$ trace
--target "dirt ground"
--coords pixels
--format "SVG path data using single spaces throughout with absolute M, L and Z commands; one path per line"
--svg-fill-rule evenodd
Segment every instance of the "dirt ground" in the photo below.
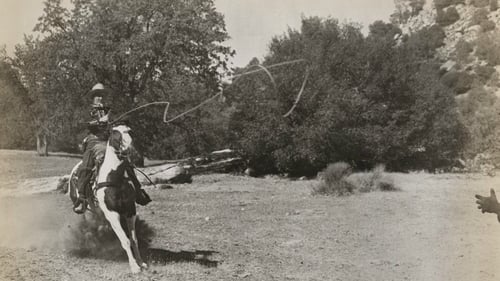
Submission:
M 311 196 L 311 188 L 317 181 L 293 181 L 272 177 L 261 179 L 227 175 L 207 175 L 195 177 L 192 184 L 174 185 L 173 189 L 158 190 L 153 188 L 147 189 L 154 201 L 146 207 L 139 207 L 139 215 L 155 230 L 150 246 L 162 259 L 150 259 L 150 268 L 135 276 L 130 273 L 126 260 L 76 256 L 68 251 L 68 228 L 82 217 L 72 213 L 70 200 L 64 195 L 54 192 L 21 196 L 0 198 L 0 280 L 444 280 L 498 280 L 500 276 L 500 225 L 495 216 L 483 214 L 476 208 L 474 193 L 487 195 L 490 187 L 499 189 L 500 176 L 494 177 L 417 173 L 413 174 L 391 174 L 401 190 L 396 192 L 376 192 L 345 197 Z M 0 158 L 0 175 L 6 174 L 5 165 Z M 57 176 L 56 172 L 46 176 Z M 37 178 L 41 172 L 34 172 Z

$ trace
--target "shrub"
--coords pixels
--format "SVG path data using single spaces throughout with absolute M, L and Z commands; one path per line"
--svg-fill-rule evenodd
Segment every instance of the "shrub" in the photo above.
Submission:
M 434 0 L 434 2 L 436 9 L 442 9 L 447 7 L 451 5 L 451 1 L 449 0 Z
M 500 105 L 496 96 L 493 92 L 487 90 L 482 87 L 475 87 L 469 91 L 468 95 L 461 99 L 459 108 L 465 124 L 467 128 L 469 137 L 469 141 L 464 145 L 465 157 L 470 158 L 474 157 L 476 154 L 490 151 L 499 147 L 498 143 L 500 128 L 500 121 L 497 114 L 500 112 Z
M 465 0 L 434 0 L 434 2 L 436 9 L 443 9 L 452 5 L 463 4 L 465 3 Z
M 490 20 L 485 20 L 481 22 L 480 25 L 483 32 L 487 32 L 492 30 L 495 29 L 496 26 L 494 22 Z
M 313 194 L 332 195 L 347 195 L 353 192 L 355 188 L 347 179 L 352 173 L 352 167 L 348 164 L 344 162 L 339 162 L 332 164 L 328 165 L 327 168 L 322 171 L 319 176 L 320 178 L 320 182 L 313 190 Z
M 411 11 L 412 16 L 414 16 L 418 15 L 419 12 L 422 11 L 425 4 L 425 0 L 415 0 L 411 2 L 409 4 L 411 8 L 412 12 Z
M 375 191 L 395 191 L 400 189 L 395 186 L 393 179 L 385 173 L 385 165 L 379 164 L 369 172 L 351 174 L 352 170 L 349 164 L 343 162 L 339 162 L 334 164 L 330 164 L 324 171 L 320 173 L 320 182 L 313 190 L 313 194 L 332 195 L 347 195 L 357 191 L 365 193 Z
M 486 61 L 490 66 L 495 66 L 500 64 L 500 45 L 497 41 L 498 33 L 493 34 L 487 33 L 489 34 L 483 34 L 477 39 L 476 43 L 477 47 L 475 53 L 477 57 L 481 59 Z
M 474 7 L 479 8 L 485 7 L 489 5 L 489 0 L 472 0 L 471 3 Z
M 480 80 L 483 83 L 489 80 L 491 76 L 495 71 L 495 68 L 491 66 L 487 66 L 479 65 L 475 67 L 475 72 Z
M 471 27 L 473 25 L 478 25 L 482 22 L 489 19 L 488 18 L 487 15 L 488 15 L 488 11 L 486 9 L 482 8 L 475 11 L 471 19 L 470 23 Z
M 347 177 L 352 174 L 352 168 L 348 163 L 342 162 L 336 162 L 338 163 L 331 164 L 323 171 L 321 175 L 324 181 L 329 184 L 342 179 L 343 178 Z
M 470 56 L 469 55 L 473 50 L 473 46 L 467 41 L 463 39 L 461 39 L 456 43 L 455 48 L 455 56 L 457 61 L 462 63 L 466 63 L 470 60 Z
M 385 169 L 385 165 L 380 164 L 370 171 L 371 172 L 354 174 L 349 180 L 352 183 L 359 192 L 385 191 L 391 191 L 400 190 L 394 184 L 393 180 L 390 176 L 386 174 Z
M 460 18 L 458 12 L 455 7 L 450 7 L 444 11 L 438 9 L 437 12 L 437 16 L 436 21 L 439 25 L 443 26 L 447 26 L 452 24 L 459 20 Z
M 451 71 L 443 75 L 441 79 L 442 83 L 444 84 L 450 88 L 458 95 L 458 94 L 462 94 L 468 91 L 472 88 L 472 86 L 474 79 L 473 75 L 470 74 L 466 72 L 455 71 Z
M 496 11 L 498 8 L 498 0 L 490 0 L 490 11 Z
M 422 55 L 429 58 L 434 57 L 435 50 L 445 45 L 444 40 L 446 36 L 445 32 L 441 26 L 435 24 L 431 26 L 423 28 L 416 33 L 412 34 L 412 36 L 407 39 L 408 44 L 417 49 L 416 51 Z

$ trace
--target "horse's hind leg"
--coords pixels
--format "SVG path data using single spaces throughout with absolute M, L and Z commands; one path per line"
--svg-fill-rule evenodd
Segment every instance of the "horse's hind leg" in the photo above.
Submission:
M 142 260 L 139 249 L 138 248 L 138 243 L 136 231 L 135 227 L 136 221 L 136 217 L 135 215 L 131 217 L 126 219 L 128 229 L 130 232 L 130 236 L 132 245 L 132 249 L 136 259 L 139 265 L 143 268 L 147 268 L 147 264 Z
M 99 200 L 101 209 L 106 217 L 115 233 L 118 237 L 121 243 L 122 248 L 126 251 L 128 257 L 129 263 L 132 273 L 139 273 L 141 269 L 133 255 L 131 249 L 131 245 L 130 241 L 127 236 L 120 223 L 120 216 L 117 212 L 109 210 L 104 202 L 104 194 L 103 190 L 99 190 L 98 195 Z

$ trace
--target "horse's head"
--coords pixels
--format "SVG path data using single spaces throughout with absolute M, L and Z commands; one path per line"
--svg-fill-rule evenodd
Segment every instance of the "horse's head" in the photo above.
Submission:
M 125 125 L 120 125 L 112 128 L 112 131 L 109 139 L 109 143 L 114 149 L 119 159 L 123 159 L 127 158 L 130 152 L 133 148 L 132 139 L 129 133 L 131 131 L 129 127 Z

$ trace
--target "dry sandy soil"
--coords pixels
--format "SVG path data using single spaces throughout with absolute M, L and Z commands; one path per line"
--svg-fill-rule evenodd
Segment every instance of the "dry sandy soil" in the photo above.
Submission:
M 478 176 L 417 174 L 391 174 L 402 191 L 392 192 L 376 192 L 345 197 L 311 196 L 311 188 L 317 181 L 293 181 L 271 177 L 262 179 L 225 175 L 196 176 L 192 184 L 175 185 L 173 189 L 160 190 L 147 188 L 154 202 L 139 209 L 139 215 L 155 230 L 148 253 L 150 268 L 137 275 L 130 274 L 127 261 L 122 258 L 82 257 L 72 253 L 68 229 L 83 218 L 72 213 L 70 200 L 64 195 L 54 192 L 0 198 L 0 280 L 455 280 L 500 280 L 500 225 L 494 215 L 483 215 L 475 206 L 474 193 L 487 195 L 490 187 L 499 188 L 500 178 Z M 33 180 L 64 174 L 78 159 L 50 157 L 42 161 L 26 152 L 0 152 L 0 188 L 12 188 L 12 181 L 21 182 L 27 177 Z M 31 172 L 17 172 L 28 163 L 39 160 L 41 167 L 30 165 Z

